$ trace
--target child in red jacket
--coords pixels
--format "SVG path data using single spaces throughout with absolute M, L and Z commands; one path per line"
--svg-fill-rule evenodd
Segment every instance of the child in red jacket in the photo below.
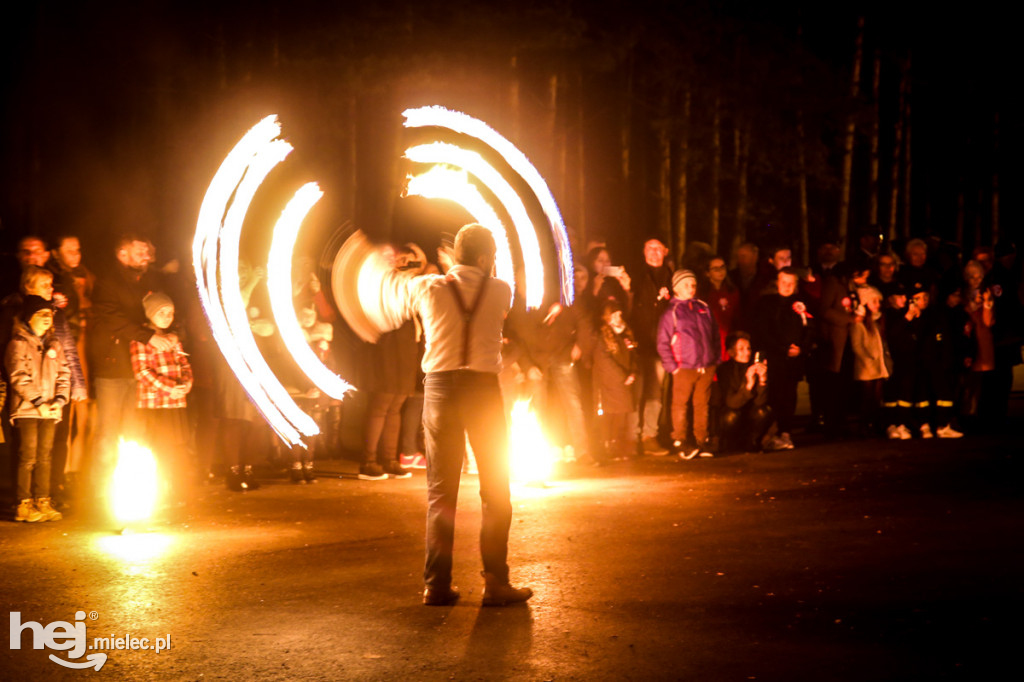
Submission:
M 179 496 L 183 493 L 187 476 L 188 429 L 186 411 L 186 395 L 190 392 L 193 382 L 192 368 L 179 340 L 169 331 L 174 319 L 174 304 L 168 296 L 158 291 L 144 297 L 143 304 L 149 323 L 158 334 L 174 336 L 175 344 L 169 351 L 159 351 L 149 343 L 144 344 L 133 340 L 130 347 L 133 372 L 137 381 L 137 405 L 147 444 L 153 452 L 163 473 L 163 480 L 172 493 Z

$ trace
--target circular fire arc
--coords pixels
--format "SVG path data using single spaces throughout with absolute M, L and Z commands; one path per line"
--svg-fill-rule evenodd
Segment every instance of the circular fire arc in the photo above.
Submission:
M 469 116 L 439 107 L 425 107 L 405 111 L 405 126 L 430 135 L 434 130 L 475 140 L 488 153 L 484 155 L 441 140 L 410 146 L 405 157 L 430 169 L 409 179 L 408 194 L 454 200 L 494 233 L 504 251 L 498 258 L 499 277 L 520 285 L 527 308 L 534 308 L 553 298 L 567 304 L 573 301 L 572 256 L 565 227 L 551 192 L 535 168 L 515 146 L 484 123 Z M 251 201 L 262 181 L 293 149 L 287 142 L 278 139 L 282 130 L 275 116 L 261 120 L 232 149 L 213 178 L 200 210 L 193 247 L 193 261 L 201 303 L 218 346 L 255 406 L 286 444 L 304 446 L 303 438 L 319 433 L 316 423 L 295 402 L 267 364 L 255 341 L 240 290 L 238 266 L 242 226 Z M 332 397 L 340 398 L 353 387 L 319 361 L 303 341 L 291 297 L 291 266 L 294 247 L 302 221 L 323 193 L 311 182 L 296 192 L 275 227 L 267 267 L 273 317 L 291 355 L 313 384 Z M 353 269 L 370 258 L 371 247 L 367 242 L 354 251 L 359 257 L 334 265 L 343 274 L 332 283 L 337 304 L 344 308 L 344 289 L 359 286 L 360 277 Z M 556 292 L 547 292 L 544 260 L 552 250 L 556 256 Z M 509 218 L 514 229 L 510 235 L 498 213 Z M 349 311 L 368 322 L 367 311 Z M 485 190 L 475 186 L 466 175 L 471 175 Z M 501 159 L 498 165 L 487 159 Z

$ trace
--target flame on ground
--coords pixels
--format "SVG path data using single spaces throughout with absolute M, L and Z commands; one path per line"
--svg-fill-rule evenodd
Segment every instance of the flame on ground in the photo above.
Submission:
M 550 444 L 545 437 L 536 414 L 531 408 L 529 400 L 517 400 L 511 411 L 510 436 L 510 454 L 512 479 L 522 482 L 542 482 L 550 478 L 553 471 L 554 463 L 558 457 L 558 449 Z
M 126 442 L 122 440 L 119 444 L 118 460 L 111 482 L 110 497 L 114 518 L 121 522 L 132 522 L 145 520 L 152 516 L 158 494 L 158 483 L 157 466 L 155 458 L 150 450 L 134 442 Z

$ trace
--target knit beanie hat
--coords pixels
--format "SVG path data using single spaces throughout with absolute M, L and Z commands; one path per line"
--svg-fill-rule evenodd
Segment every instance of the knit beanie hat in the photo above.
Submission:
M 146 317 L 151 320 L 156 313 L 161 309 L 168 306 L 173 308 L 174 304 L 170 297 L 161 292 L 151 292 L 144 297 L 143 301 Z
M 53 307 L 52 302 L 37 295 L 25 295 L 22 302 L 21 315 L 23 321 L 27 324 L 34 314 L 41 310 L 48 310 L 53 311 Z
M 672 276 L 672 284 L 673 290 L 681 282 L 685 279 L 690 278 L 696 280 L 696 276 L 693 271 L 686 269 L 675 270 Z

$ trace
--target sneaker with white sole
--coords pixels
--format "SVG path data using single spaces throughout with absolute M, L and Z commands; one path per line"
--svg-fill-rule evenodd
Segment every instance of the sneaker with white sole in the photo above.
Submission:
M 964 434 L 954 429 L 950 424 L 945 425 L 937 430 L 936 435 L 940 438 L 961 438 Z
M 785 449 L 794 449 L 794 445 L 791 438 L 790 434 L 787 432 L 782 432 L 779 437 L 780 441 L 785 445 Z
M 926 439 L 930 439 L 934 437 L 931 428 L 929 424 L 925 423 L 926 424 L 922 424 L 920 428 L 921 438 Z
M 899 431 L 899 437 L 902 439 L 907 440 L 912 438 L 912 434 L 909 429 L 904 425 L 902 424 L 897 427 Z
M 358 477 L 361 480 L 379 481 L 388 479 L 388 474 L 384 472 L 381 466 L 376 463 L 369 463 L 360 466 Z
M 382 469 L 387 474 L 389 478 L 404 479 L 411 478 L 412 474 L 409 470 L 400 465 L 397 461 L 389 461 L 383 465 Z
M 888 439 L 897 440 L 902 438 L 899 427 L 895 425 L 891 425 L 887 427 L 886 432 Z
M 692 448 L 683 448 L 679 453 L 679 458 L 686 460 L 691 460 L 698 456 L 700 452 L 699 448 L 694 447 Z
M 426 469 L 426 457 L 421 453 L 416 453 L 411 455 L 400 454 L 399 461 L 400 465 L 404 467 L 416 469 Z

